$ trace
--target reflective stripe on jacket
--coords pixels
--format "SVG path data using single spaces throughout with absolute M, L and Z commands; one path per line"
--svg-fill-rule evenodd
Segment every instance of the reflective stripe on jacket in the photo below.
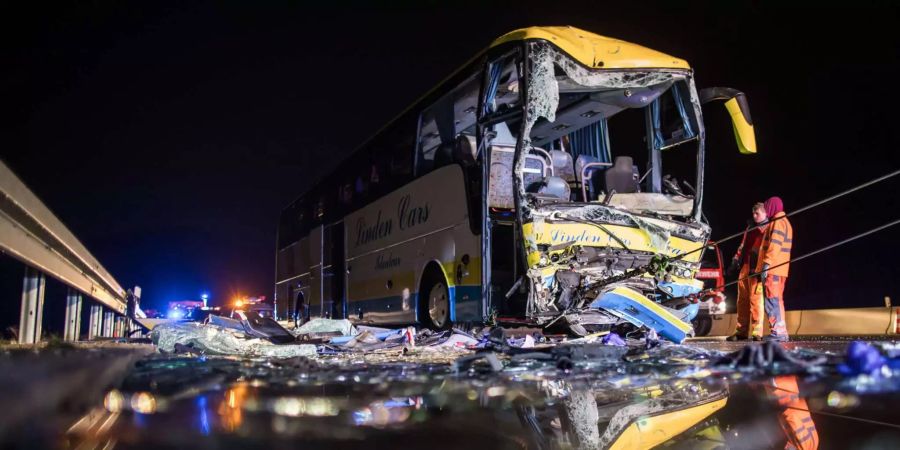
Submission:
M 771 275 L 775 275 L 787 277 L 789 272 L 789 264 L 784 264 L 790 261 L 793 234 L 792 227 L 784 212 L 777 212 L 775 216 L 769 219 L 770 221 L 766 226 L 763 235 L 759 260 L 755 271 L 760 272 L 765 264 L 774 267 L 767 272 Z

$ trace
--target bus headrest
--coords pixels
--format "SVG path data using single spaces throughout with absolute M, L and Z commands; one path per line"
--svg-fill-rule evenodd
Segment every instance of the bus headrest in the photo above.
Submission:
M 477 156 L 477 145 L 475 137 L 461 134 L 456 139 L 456 144 L 454 147 L 454 153 L 453 157 L 454 161 L 459 163 L 467 167 L 475 164 Z
M 573 160 L 571 154 L 565 151 L 557 150 L 550 150 L 549 153 L 551 157 L 551 161 L 554 175 L 561 178 L 567 182 L 572 182 L 576 181 Z

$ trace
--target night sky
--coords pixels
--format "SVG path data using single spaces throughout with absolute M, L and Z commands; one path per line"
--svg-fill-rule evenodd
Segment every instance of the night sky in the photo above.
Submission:
M 570 25 L 643 45 L 690 61 L 699 87 L 732 86 L 747 93 L 757 134 L 758 156 L 738 155 L 725 109 L 719 104 L 705 107 L 708 141 L 706 210 L 716 237 L 742 230 L 752 203 L 780 194 L 788 211 L 900 167 L 898 11 L 874 6 L 832 9 L 764 7 L 758 2 L 659 4 L 627 9 L 597 2 L 574 4 L 549 2 L 535 3 L 426 5 L 378 8 L 352 4 L 327 9 L 283 2 L 221 2 L 184 4 L 85 2 L 23 7 L 6 4 L 0 8 L 4 34 L 0 86 L 0 155 L 124 286 L 142 285 L 145 309 L 210 291 L 215 304 L 236 294 L 273 295 L 275 231 L 279 210 L 382 125 L 501 34 L 528 25 Z M 900 227 L 794 265 L 786 294 L 787 309 L 839 306 L 879 306 L 887 294 L 900 303 Z M 897 179 L 793 219 L 795 256 L 899 217 Z M 2 301 L 18 303 L 21 270 L 7 262 Z

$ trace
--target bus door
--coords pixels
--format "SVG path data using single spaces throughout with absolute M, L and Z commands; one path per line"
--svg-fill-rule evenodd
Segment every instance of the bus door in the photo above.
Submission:
M 344 248 L 344 225 L 342 221 L 325 227 L 323 234 L 323 260 L 322 315 L 328 318 L 344 318 L 344 263 L 345 259 Z
M 309 285 L 310 287 L 307 299 L 309 310 L 309 317 L 322 317 L 323 313 L 322 309 L 323 303 L 325 282 L 324 284 L 324 226 L 319 225 L 313 228 L 309 234 L 310 268 Z

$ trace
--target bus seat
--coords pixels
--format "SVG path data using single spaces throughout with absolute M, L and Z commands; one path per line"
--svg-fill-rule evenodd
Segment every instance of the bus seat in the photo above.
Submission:
M 434 169 L 435 169 L 454 163 L 454 151 L 455 145 L 448 143 L 441 143 L 436 150 L 434 156 Z
M 596 197 L 596 192 L 593 188 L 594 183 L 590 182 L 598 178 L 593 176 L 593 173 L 602 168 L 598 166 L 589 167 L 587 171 L 585 171 L 585 167 L 587 164 L 599 162 L 599 158 L 589 155 L 579 155 L 575 162 L 575 167 L 576 187 L 580 186 L 585 183 L 585 180 L 588 180 L 585 190 L 588 198 L 582 199 L 582 201 L 588 201 Z
M 575 182 L 576 178 L 573 160 L 571 154 L 565 151 L 559 150 L 550 150 L 549 153 L 551 157 L 551 161 L 554 176 L 560 177 L 567 182 Z
M 454 161 L 461 164 L 465 167 L 473 166 L 475 164 L 477 156 L 477 146 L 475 137 L 461 134 L 457 137 L 453 157 Z
M 512 171 L 514 155 L 514 147 L 498 146 L 491 146 L 491 157 L 489 179 L 488 204 L 491 208 L 510 209 L 514 208 L 512 177 Z M 526 155 L 523 179 L 526 189 L 545 178 L 547 172 L 544 157 L 536 155 Z
M 588 163 L 599 162 L 599 159 L 593 156 L 589 155 L 579 155 L 575 162 L 575 171 L 576 181 L 583 182 L 582 177 L 584 174 L 584 166 L 588 164 Z M 592 170 L 597 170 L 592 168 Z
M 548 176 L 537 182 L 535 182 L 528 186 L 528 191 L 535 193 L 538 197 L 559 199 L 568 201 L 570 199 L 571 191 L 568 182 L 557 176 Z
M 605 171 L 605 191 L 608 193 L 614 191 L 617 193 L 633 193 L 638 192 L 638 180 L 635 176 L 634 170 L 633 159 L 628 156 L 619 156 L 615 158 L 613 166 Z

